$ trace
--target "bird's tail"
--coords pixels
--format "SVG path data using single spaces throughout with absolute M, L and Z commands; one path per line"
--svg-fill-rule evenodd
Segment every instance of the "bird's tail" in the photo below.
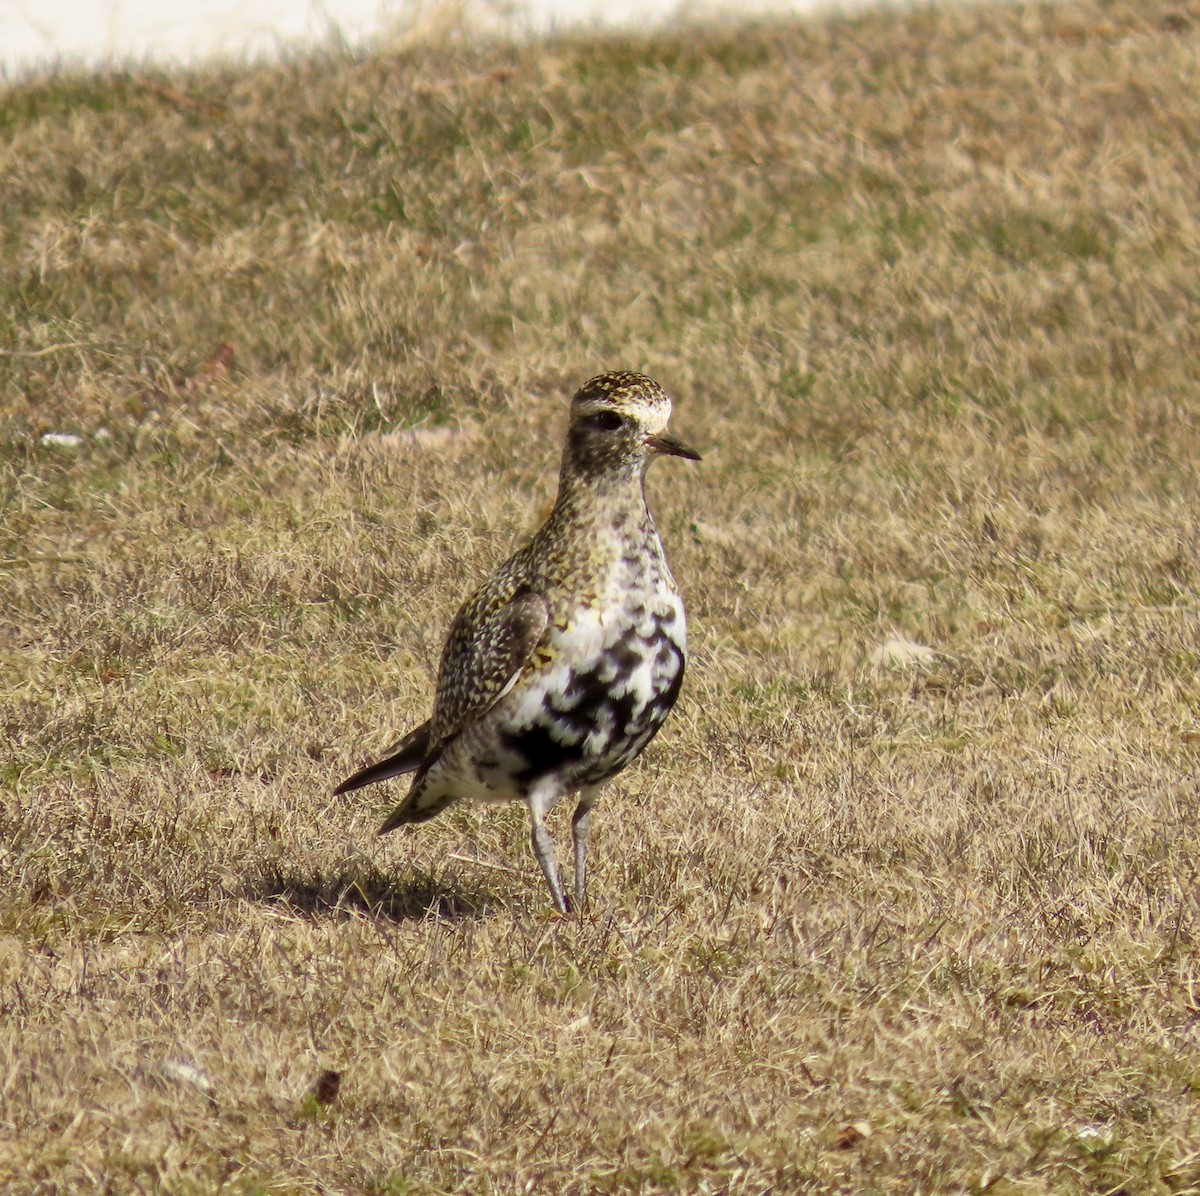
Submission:
M 340 795 L 374 783 L 417 770 L 425 763 L 430 747 L 430 723 L 426 722 L 406 736 L 396 744 L 386 758 L 365 767 L 343 782 L 334 791 L 334 795 Z
M 377 831 L 377 835 L 383 835 L 402 825 L 425 822 L 433 818 L 453 802 L 454 796 L 435 790 L 431 791 L 424 783 L 427 779 L 428 774 L 416 779 L 413 788 L 402 803 L 395 808 Z

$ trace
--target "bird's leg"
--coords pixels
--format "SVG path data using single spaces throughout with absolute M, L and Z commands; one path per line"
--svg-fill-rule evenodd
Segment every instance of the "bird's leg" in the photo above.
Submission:
M 583 911 L 586 891 L 585 872 L 586 846 L 589 830 L 590 812 L 599 790 L 597 785 L 584 790 L 573 816 L 572 825 L 575 870 L 574 875 L 574 886 L 575 904 L 579 913 Z
M 561 913 L 568 913 L 570 908 L 560 883 L 555 857 L 555 845 L 545 826 L 545 814 L 559 795 L 556 789 L 539 786 L 534 788 L 527 798 L 530 813 L 532 850 L 548 885 L 555 909 Z

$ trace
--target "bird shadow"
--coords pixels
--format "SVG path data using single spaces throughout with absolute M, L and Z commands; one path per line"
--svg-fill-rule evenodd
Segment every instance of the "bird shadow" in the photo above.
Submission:
M 385 872 L 373 865 L 346 865 L 326 870 L 292 868 L 273 862 L 246 879 L 245 896 L 252 901 L 282 907 L 307 918 L 365 916 L 396 922 L 432 920 L 455 921 L 481 916 L 494 904 L 494 895 L 476 886 L 466 887 L 422 871 L 403 878 Z

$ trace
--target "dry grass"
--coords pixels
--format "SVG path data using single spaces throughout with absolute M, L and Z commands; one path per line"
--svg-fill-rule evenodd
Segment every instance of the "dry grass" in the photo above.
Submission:
M 0 93 L 0 701 L 5 751 L 0 760 L 0 1187 L 9 1192 L 344 1193 L 571 1191 L 1200 1192 L 1197 782 L 1200 293 L 1197 289 L 1200 10 L 1148 2 L 919 12 L 644 39 L 495 48 L 448 43 L 243 72 L 49 79 Z M 376 844 L 388 792 L 329 798 L 331 784 L 425 712 L 441 634 L 460 597 L 538 517 L 551 495 L 567 392 L 595 369 L 647 368 L 677 396 L 676 430 L 708 452 L 702 467 L 657 466 L 652 499 L 692 616 L 694 660 L 677 717 L 597 809 L 590 919 L 554 918 L 527 848 L 523 811 L 463 812 Z M 894 635 L 932 646 L 938 659 L 908 668 L 872 666 L 871 650 Z M 324 1068 L 343 1073 L 339 1092 L 309 1090 Z M 81 435 L 77 448 L 40 443 L 46 431 Z

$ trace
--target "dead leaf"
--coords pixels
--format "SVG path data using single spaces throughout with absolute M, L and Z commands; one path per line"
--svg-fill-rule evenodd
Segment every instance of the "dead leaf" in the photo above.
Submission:
M 839 1131 L 834 1141 L 835 1149 L 852 1149 L 862 1144 L 873 1132 L 871 1124 L 865 1120 L 860 1120 L 846 1126 Z
M 209 378 L 226 374 L 235 359 L 235 350 L 232 344 L 223 341 L 217 345 L 198 373 L 200 377 Z
M 328 1106 L 336 1100 L 340 1091 L 341 1073 L 330 1069 L 323 1069 L 312 1084 L 308 1094 L 317 1105 Z

